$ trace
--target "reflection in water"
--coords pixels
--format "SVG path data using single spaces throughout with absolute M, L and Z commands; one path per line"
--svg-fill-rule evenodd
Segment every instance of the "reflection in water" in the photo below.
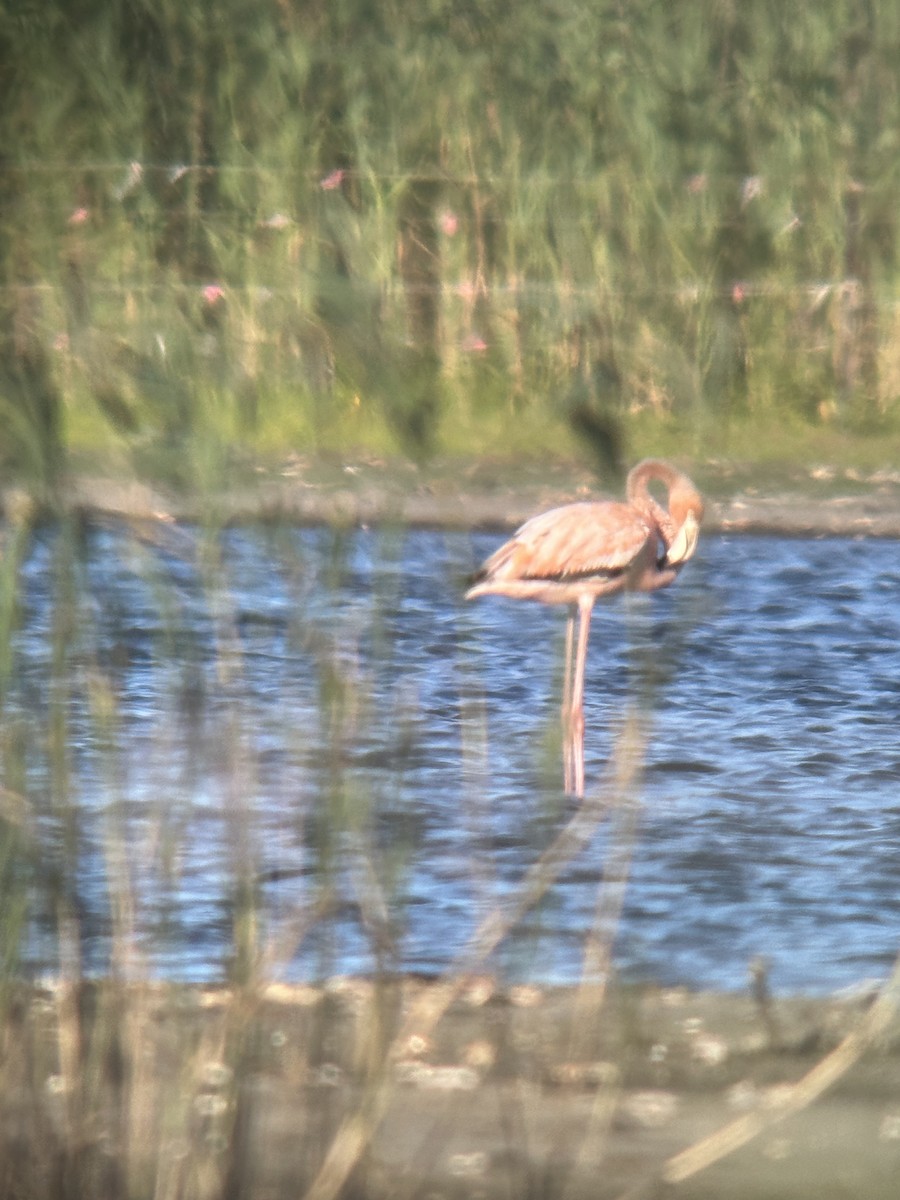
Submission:
M 477 608 L 463 603 L 464 574 L 496 544 L 496 537 L 426 532 L 345 534 L 265 528 L 234 530 L 185 557 L 149 549 L 117 530 L 91 529 L 65 553 L 58 529 L 41 530 L 21 571 L 18 629 L 3 686 L 3 782 L 26 799 L 25 851 L 33 864 L 27 958 L 41 970 L 57 962 L 51 931 L 64 913 L 91 970 L 130 949 L 130 967 L 204 980 L 240 968 L 242 920 L 281 937 L 279 959 L 295 977 L 382 967 L 434 971 L 448 965 L 490 903 L 508 893 L 572 811 L 558 781 L 561 611 L 500 600 Z M 616 600 L 598 612 L 588 663 L 586 758 L 588 789 L 599 777 L 627 701 L 645 710 L 651 733 L 642 794 L 643 811 L 615 958 L 628 977 L 742 988 L 751 956 L 769 956 L 774 988 L 822 990 L 886 972 L 900 940 L 900 605 L 900 544 L 889 542 L 706 537 L 677 591 Z M 563 980 L 577 978 L 605 855 L 602 831 L 503 952 L 511 974 Z

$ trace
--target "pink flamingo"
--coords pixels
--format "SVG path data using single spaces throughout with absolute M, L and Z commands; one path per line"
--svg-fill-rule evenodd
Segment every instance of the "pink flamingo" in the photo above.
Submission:
M 566 790 L 580 797 L 584 795 L 584 672 L 592 611 L 596 598 L 624 591 L 650 591 L 670 585 L 696 548 L 703 511 L 703 499 L 689 478 L 667 462 L 649 458 L 636 465 L 627 476 L 626 502 L 606 501 L 571 503 L 531 518 L 485 562 L 465 598 L 493 595 L 569 605 L 562 713 L 564 732 L 564 783 Z M 650 493 L 648 485 L 653 479 L 661 482 L 668 491 L 668 507 L 663 507 Z M 579 617 L 577 645 L 575 639 L 575 614 Z

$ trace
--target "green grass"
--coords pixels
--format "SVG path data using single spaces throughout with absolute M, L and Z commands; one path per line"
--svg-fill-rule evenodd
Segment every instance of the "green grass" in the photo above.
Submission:
M 206 481 L 216 463 L 300 455 L 569 457 L 584 452 L 568 431 L 574 403 L 616 431 L 626 458 L 652 450 L 695 461 L 717 458 L 873 461 L 868 438 L 895 445 L 900 414 L 900 329 L 893 309 L 900 268 L 898 20 L 887 0 L 851 15 L 838 0 L 791 15 L 774 3 L 748 7 L 707 0 L 683 14 L 649 0 L 624 5 L 528 2 L 509 14 L 490 0 L 475 0 L 458 12 L 431 3 L 411 15 L 353 0 L 291 7 L 266 0 L 250 15 L 234 0 L 212 16 L 205 1 L 150 11 L 123 3 L 86 5 L 76 26 L 55 9 L 0 24 L 8 72 L 0 89 L 0 125 L 8 151 L 0 172 L 0 405 L 5 470 L 45 480 L 67 455 L 145 476 Z

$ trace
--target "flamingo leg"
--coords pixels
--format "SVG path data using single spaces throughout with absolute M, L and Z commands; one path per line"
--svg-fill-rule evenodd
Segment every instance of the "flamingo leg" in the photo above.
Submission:
M 569 608 L 566 628 L 565 651 L 565 663 L 562 702 L 562 740 L 564 775 L 564 788 L 567 794 L 571 794 L 574 786 L 574 769 L 572 731 L 572 696 L 575 638 L 575 625 L 577 606 L 573 603 Z
M 573 793 L 580 798 L 584 796 L 584 684 L 586 657 L 594 597 L 587 597 L 578 602 L 579 626 L 571 695 L 571 715 L 570 719 L 571 753 L 573 768 Z

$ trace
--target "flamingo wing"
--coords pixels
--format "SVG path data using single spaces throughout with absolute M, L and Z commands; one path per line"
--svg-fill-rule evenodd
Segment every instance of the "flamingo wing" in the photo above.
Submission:
M 527 521 L 510 540 L 492 555 L 484 565 L 482 578 L 491 581 L 526 579 L 564 580 L 600 575 L 616 575 L 626 571 L 657 534 L 652 525 L 631 506 L 620 502 L 602 501 L 571 504 L 545 512 Z

